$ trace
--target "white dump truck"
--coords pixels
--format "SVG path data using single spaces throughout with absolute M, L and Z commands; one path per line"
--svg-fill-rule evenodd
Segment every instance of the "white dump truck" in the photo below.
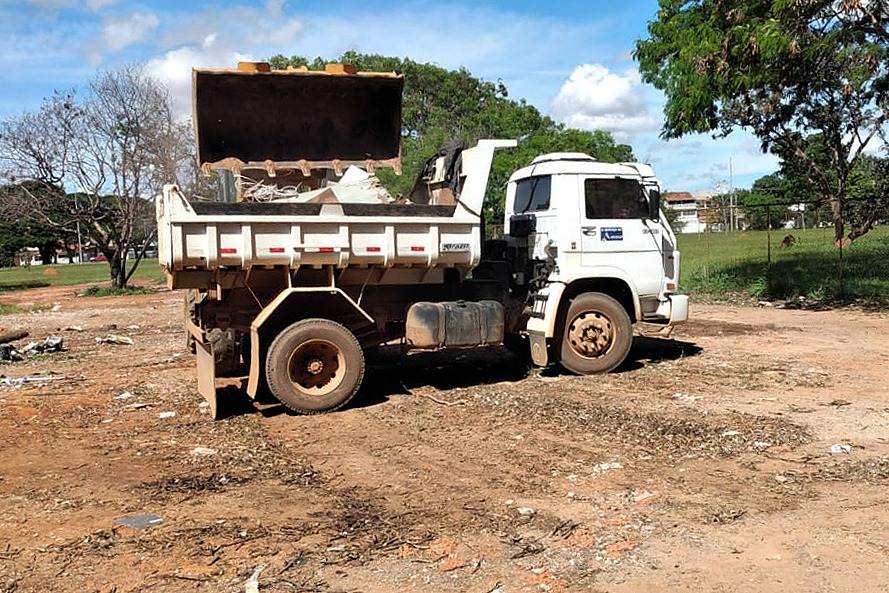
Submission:
M 482 208 L 494 152 L 514 146 L 515 140 L 480 140 L 474 147 L 451 146 L 428 161 L 409 196 L 394 200 L 372 175 L 376 167 L 400 168 L 402 78 L 394 74 L 357 73 L 341 66 L 317 73 L 303 70 L 271 71 L 263 65 L 245 64 L 237 70 L 195 70 L 194 75 L 195 128 L 201 166 L 221 173 L 221 196 L 216 202 L 188 198 L 175 186 L 166 186 L 157 200 L 159 258 L 171 289 L 186 289 L 186 327 L 197 356 L 198 388 L 217 417 L 217 388 L 222 377 L 241 377 L 251 398 L 266 390 L 290 409 L 307 414 L 334 410 L 346 404 L 361 387 L 367 353 L 387 345 L 410 351 L 481 347 L 507 342 L 528 349 L 535 366 L 557 364 L 577 374 L 607 373 L 622 364 L 630 349 L 636 324 L 643 322 L 669 327 L 688 318 L 688 297 L 676 294 L 680 263 L 675 237 L 660 211 L 659 185 L 650 166 L 636 163 L 604 163 L 580 153 L 546 154 L 514 173 L 508 181 L 503 237 L 485 241 Z

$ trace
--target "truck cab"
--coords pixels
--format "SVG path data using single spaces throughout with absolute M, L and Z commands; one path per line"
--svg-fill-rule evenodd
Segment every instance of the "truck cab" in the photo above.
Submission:
M 570 370 L 581 373 L 610 371 L 623 361 L 630 347 L 631 323 L 644 322 L 672 325 L 687 320 L 688 297 L 677 294 L 679 257 L 674 233 L 660 212 L 660 188 L 651 166 L 638 163 L 603 163 L 583 153 L 554 153 L 543 155 L 512 175 L 507 186 L 504 232 L 512 252 L 518 254 L 514 283 L 528 287 L 529 316 L 526 326 L 534 362 L 544 366 L 554 359 Z

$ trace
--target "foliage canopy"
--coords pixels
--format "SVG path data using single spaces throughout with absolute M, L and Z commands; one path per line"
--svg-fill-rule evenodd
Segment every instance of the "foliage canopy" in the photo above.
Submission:
M 655 20 L 648 25 L 649 38 L 636 41 L 635 55 L 644 79 L 666 93 L 664 136 L 671 138 L 693 133 L 729 133 L 736 127 L 748 128 L 761 140 L 763 149 L 772 151 L 786 163 L 805 169 L 809 178 L 830 208 L 837 241 L 845 237 L 844 205 L 850 173 L 874 137 L 886 140 L 885 122 L 889 116 L 889 3 L 883 0 L 660 0 Z M 807 151 L 808 137 L 816 133 L 823 143 L 824 152 Z M 850 240 L 870 230 L 867 225 L 854 227 L 849 235 Z

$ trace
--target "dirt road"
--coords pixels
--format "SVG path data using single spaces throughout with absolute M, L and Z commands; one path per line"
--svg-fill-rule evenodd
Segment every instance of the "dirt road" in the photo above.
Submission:
M 196 391 L 192 357 L 184 349 L 180 294 L 168 292 L 122 298 L 80 298 L 71 287 L 25 291 L 0 298 L 38 312 L 0 317 L 4 330 L 27 329 L 34 340 L 61 334 L 68 351 L 37 355 L 0 367 L 0 592 L 243 591 L 254 573 L 260 591 L 375 592 L 464 591 L 481 593 L 539 591 L 660 592 L 686 590 L 730 592 L 877 592 L 889 588 L 889 346 L 887 317 L 869 313 L 694 306 L 692 322 L 676 331 L 672 340 L 639 339 L 626 366 L 616 373 L 591 378 L 529 371 L 506 351 L 384 360 L 353 405 L 338 413 L 308 417 L 292 415 L 276 404 L 255 405 L 232 391 L 232 416 L 212 423 Z M 110 335 L 133 339 L 132 345 L 107 342 Z

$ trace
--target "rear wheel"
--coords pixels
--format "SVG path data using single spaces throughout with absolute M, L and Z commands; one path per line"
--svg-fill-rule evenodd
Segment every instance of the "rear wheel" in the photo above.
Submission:
M 632 341 L 632 323 L 626 310 L 613 298 L 602 293 L 584 293 L 574 298 L 568 308 L 560 347 L 559 360 L 566 369 L 577 374 L 589 374 L 609 372 L 619 366 L 624 360 L 629 352 Z
M 335 410 L 348 403 L 360 387 L 364 375 L 365 365 L 363 352 L 355 336 L 341 324 L 326 319 L 308 319 L 294 323 L 282 331 L 271 343 L 266 358 L 266 379 L 272 394 L 287 407 L 295 411 L 309 414 Z

